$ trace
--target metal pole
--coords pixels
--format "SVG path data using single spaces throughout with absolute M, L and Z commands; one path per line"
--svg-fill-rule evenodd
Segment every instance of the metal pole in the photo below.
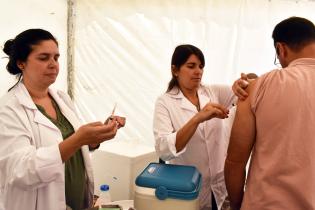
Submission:
M 74 96 L 74 40 L 74 16 L 75 18 L 74 10 L 74 6 L 75 0 L 67 0 L 67 48 L 67 83 L 68 93 L 72 100 Z

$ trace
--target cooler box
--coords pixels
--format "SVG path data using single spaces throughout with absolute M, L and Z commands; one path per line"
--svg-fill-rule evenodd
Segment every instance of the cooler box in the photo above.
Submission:
M 199 210 L 199 201 L 198 197 L 201 186 L 201 175 L 195 167 L 191 166 L 178 165 L 168 164 L 150 163 L 136 179 L 136 187 L 134 199 L 134 206 L 136 210 Z

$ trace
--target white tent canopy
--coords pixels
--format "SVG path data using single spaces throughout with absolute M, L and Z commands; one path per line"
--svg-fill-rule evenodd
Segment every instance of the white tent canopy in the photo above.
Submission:
M 51 32 L 59 41 L 59 48 L 62 55 L 60 59 L 60 65 L 61 67 L 59 76 L 56 85 L 59 88 L 65 90 L 67 87 L 66 79 L 67 71 L 66 59 L 67 33 L 67 2 L 63 0 L 48 1 L 28 0 L 0 0 L 0 17 L 1 37 L 0 44 L 1 48 L 0 55 L 0 65 L 1 69 L 0 74 L 0 94 L 2 95 L 14 84 L 15 78 L 6 71 L 6 65 L 8 60 L 2 50 L 6 40 L 14 38 L 18 33 L 30 28 L 42 28 Z
M 73 62 L 74 76 L 73 85 L 74 101 L 82 118 L 85 122 L 96 121 L 103 121 L 111 112 L 117 102 L 117 113 L 127 117 L 126 127 L 119 132 L 115 139 L 126 141 L 138 141 L 153 145 L 152 122 L 155 99 L 166 90 L 167 84 L 171 76 L 170 69 L 170 61 L 173 50 L 179 44 L 188 43 L 196 45 L 204 52 L 206 61 L 203 83 L 219 83 L 231 85 L 241 72 L 253 72 L 259 75 L 274 68 L 273 62 L 275 54 L 271 37 L 272 30 L 276 23 L 291 16 L 302 16 L 315 22 L 315 2 L 310 0 L 295 1 L 291 0 L 165 0 L 78 0 L 73 2 L 74 15 L 69 17 L 74 24 L 73 39 L 74 58 Z M 43 28 L 53 33 L 59 41 L 61 55 L 60 62 L 60 74 L 55 86 L 60 89 L 67 90 L 67 25 L 68 18 L 66 0 L 43 1 L 33 0 L 0 0 L 1 28 L 1 45 L 8 39 L 12 38 L 23 30 L 30 28 Z M 9 75 L 5 69 L 7 59 L 0 59 L 0 94 L 4 94 L 10 86 L 14 84 L 14 77 Z M 1 57 L 5 56 L 1 50 Z

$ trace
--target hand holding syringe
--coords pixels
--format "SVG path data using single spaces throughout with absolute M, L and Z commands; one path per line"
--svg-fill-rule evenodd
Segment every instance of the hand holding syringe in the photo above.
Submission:
M 107 118 L 104 124 L 107 124 L 113 121 L 115 121 L 118 127 L 119 128 L 124 127 L 126 119 L 125 117 L 117 116 L 113 115 L 115 114 L 116 106 L 117 108 L 117 103 L 115 103 L 114 107 L 111 113 L 110 117 Z

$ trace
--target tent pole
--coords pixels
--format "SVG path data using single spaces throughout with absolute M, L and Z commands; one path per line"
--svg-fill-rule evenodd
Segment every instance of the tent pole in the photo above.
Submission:
M 74 6 L 75 0 L 67 0 L 67 87 L 69 96 L 70 96 L 72 100 L 74 96 L 74 20 L 75 16 L 74 11 Z

